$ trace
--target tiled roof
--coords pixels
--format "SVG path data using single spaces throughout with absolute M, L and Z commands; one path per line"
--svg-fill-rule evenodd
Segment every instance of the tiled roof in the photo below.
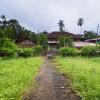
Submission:
M 24 40 L 20 43 L 18 44 L 35 44 L 30 40 Z
M 48 34 L 48 38 L 58 38 L 62 36 L 70 36 L 74 38 L 77 38 L 77 35 L 67 32 L 53 32 Z

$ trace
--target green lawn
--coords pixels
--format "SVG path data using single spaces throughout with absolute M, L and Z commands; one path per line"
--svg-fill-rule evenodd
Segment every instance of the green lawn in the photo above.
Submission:
M 72 86 L 74 90 L 75 89 L 83 98 L 83 100 L 100 100 L 100 57 L 91 58 L 79 57 L 67 57 L 65 58 L 61 57 L 57 57 L 56 60 L 58 64 L 58 68 L 60 69 L 61 73 L 65 74 L 70 77 Z
M 25 60 L 24 58 L 19 58 L 19 59 L 10 59 L 10 60 L 3 60 L 0 58 L 0 100 L 21 100 L 21 97 L 26 87 L 27 88 L 32 83 L 33 84 L 35 81 L 33 81 L 35 76 L 36 76 L 37 72 L 39 71 L 40 66 L 42 65 L 43 62 L 43 58 L 42 57 L 26 58 Z M 32 83 L 32 81 L 34 82 Z

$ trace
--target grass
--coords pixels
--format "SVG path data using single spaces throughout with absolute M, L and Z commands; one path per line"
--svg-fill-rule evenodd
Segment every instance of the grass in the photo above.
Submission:
M 21 58 L 17 59 L 3 60 L 0 58 L 0 100 L 21 100 L 21 97 L 25 89 L 26 88 L 31 84 L 34 79 L 34 78 L 39 70 L 40 67 L 43 62 L 43 58 L 41 57 L 36 57 L 32 58 L 25 58 L 27 59 Z M 34 80 L 33 84 L 35 82 Z
M 83 98 L 83 100 L 100 100 L 100 57 L 91 58 L 81 57 L 67 57 L 65 58 L 61 57 L 57 57 L 56 60 L 58 64 L 58 68 L 60 69 L 61 73 L 62 73 L 70 77 L 71 81 L 72 88 L 78 92 L 80 96 L 81 95 Z

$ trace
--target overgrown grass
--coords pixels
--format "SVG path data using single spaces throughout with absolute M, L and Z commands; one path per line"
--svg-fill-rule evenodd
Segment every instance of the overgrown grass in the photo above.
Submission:
M 3 60 L 0 58 L 0 100 L 21 100 L 21 98 L 22 94 L 25 89 L 26 88 L 31 84 L 34 79 L 34 78 L 36 75 L 40 67 L 43 62 L 43 58 L 41 57 L 35 57 L 33 58 L 25 58 L 27 59 L 21 58 L 17 59 Z
M 72 86 L 74 90 L 75 89 L 83 98 L 83 100 L 100 100 L 100 57 L 91 58 L 81 57 L 67 57 L 65 58 L 61 57 L 57 57 L 56 60 L 57 61 L 59 65 L 58 68 L 60 69 L 61 73 L 63 73 L 70 77 Z

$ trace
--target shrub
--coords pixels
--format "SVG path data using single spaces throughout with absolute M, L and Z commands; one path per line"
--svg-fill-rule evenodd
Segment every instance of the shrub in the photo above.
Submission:
M 33 50 L 33 52 L 34 56 L 39 55 L 41 55 L 43 52 L 43 47 L 38 45 L 39 46 L 35 46 Z
M 81 49 L 81 51 L 83 56 L 96 56 L 97 54 L 97 47 L 95 46 L 88 46 Z
M 48 42 L 47 35 L 43 33 L 41 33 L 37 35 L 37 44 L 43 47 L 43 50 L 47 50 L 48 46 Z
M 15 55 L 17 50 L 17 47 L 14 42 L 13 42 L 7 38 L 4 38 L 0 39 L 0 55 L 3 56 L 10 56 L 8 57 Z
M 19 57 L 28 57 L 32 56 L 32 53 L 33 49 L 31 48 L 19 48 L 17 53 Z
M 73 41 L 72 37 L 61 36 L 59 39 L 60 43 L 60 47 L 62 47 L 66 46 L 73 47 Z
M 41 55 L 43 50 L 42 46 L 36 46 L 33 48 L 19 48 L 17 52 L 18 56 L 20 57 L 24 57 L 37 56 Z
M 0 29 L 0 38 L 4 38 L 5 36 L 4 32 Z
M 74 48 L 68 47 L 64 47 L 59 50 L 60 55 L 65 57 L 68 56 L 74 56 L 75 55 L 77 50 Z

